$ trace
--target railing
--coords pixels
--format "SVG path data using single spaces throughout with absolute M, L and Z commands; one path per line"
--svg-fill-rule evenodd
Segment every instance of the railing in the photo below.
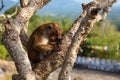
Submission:
M 96 58 L 84 57 L 78 56 L 78 57 L 75 64 L 77 68 L 78 67 L 79 69 L 79 66 L 86 67 L 89 69 L 100 70 L 110 72 L 118 72 L 116 73 L 120 72 L 120 62 L 116 61 L 117 60 L 112 60 L 108 59 L 108 60 Z

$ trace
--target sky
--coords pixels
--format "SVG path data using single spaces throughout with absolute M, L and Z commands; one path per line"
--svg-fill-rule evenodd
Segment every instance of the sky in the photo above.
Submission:
M 93 0 L 71 0 L 77 3 L 84 3 L 85 1 L 85 3 Z M 119 6 L 120 4 L 120 0 L 117 0 L 117 3 L 114 5 Z M 18 0 L 9 0 L 14 2 L 16 3 L 20 1 Z M 60 0 L 63 1 L 65 0 Z
M 87 3 L 93 0 L 52 0 L 49 4 L 41 9 L 38 13 L 42 13 L 39 15 L 43 14 L 47 14 L 60 13 L 58 14 L 62 13 L 66 13 L 65 12 L 73 14 L 73 13 L 70 12 L 75 11 L 79 11 L 80 13 L 81 7 L 82 2 L 83 3 Z M 17 4 L 19 4 L 19 0 L 4 0 L 5 6 L 1 12 L 0 10 L 0 14 L 5 12 L 6 10 L 13 6 Z M 118 2 L 114 4 L 113 8 L 114 7 L 119 6 L 120 8 L 120 0 L 118 0 Z M 1 3 L 0 5 L 1 7 Z M 62 7 L 61 5 L 62 3 Z
M 82 2 L 89 1 L 91 0 L 72 0 L 76 2 Z M 19 0 L 10 0 L 14 2 L 19 2 Z

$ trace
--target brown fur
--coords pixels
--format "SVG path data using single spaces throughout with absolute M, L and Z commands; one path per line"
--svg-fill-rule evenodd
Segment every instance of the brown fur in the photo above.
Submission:
M 28 43 L 27 48 L 28 52 L 28 56 L 31 61 L 33 62 L 37 62 L 43 59 L 49 54 L 51 50 L 53 50 L 57 44 L 57 43 L 62 37 L 62 31 L 63 33 L 62 29 L 59 24 L 55 23 L 46 23 L 48 24 L 44 24 L 35 29 L 31 35 L 29 40 Z

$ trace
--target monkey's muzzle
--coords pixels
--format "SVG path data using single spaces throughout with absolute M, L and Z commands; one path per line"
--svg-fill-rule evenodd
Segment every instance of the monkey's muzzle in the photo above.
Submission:
M 51 36 L 50 39 L 52 41 L 57 41 L 62 39 L 62 36 L 60 34 L 59 36 L 53 35 L 55 36 Z

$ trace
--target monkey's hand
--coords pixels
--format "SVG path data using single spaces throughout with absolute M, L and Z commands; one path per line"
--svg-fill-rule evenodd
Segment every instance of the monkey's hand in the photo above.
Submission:
M 33 46 L 33 48 L 39 51 L 46 51 L 44 52 L 51 51 L 54 47 L 54 46 L 49 44 L 37 44 Z
M 48 44 L 52 45 L 56 45 L 56 42 L 51 42 L 53 41 L 49 42 Z

